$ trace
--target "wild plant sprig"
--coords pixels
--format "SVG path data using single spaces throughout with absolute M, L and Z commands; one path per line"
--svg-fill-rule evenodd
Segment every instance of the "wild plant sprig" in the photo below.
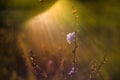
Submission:
M 97 65 L 97 64 L 96 60 L 94 60 L 92 61 L 91 70 L 89 77 L 89 79 L 87 80 L 97 80 L 98 76 L 97 78 L 97 75 L 104 64 L 106 63 L 107 59 L 107 54 L 104 54 L 103 60 Z
M 76 40 L 77 36 L 76 38 L 76 32 L 72 32 L 68 34 L 67 37 L 67 41 L 70 45 L 73 40 L 74 42 L 74 47 L 72 51 L 73 55 L 73 66 L 69 73 L 68 74 L 73 77 L 73 80 L 75 80 L 76 68 L 77 67 L 76 64 L 76 51 L 78 46 L 77 43 L 77 38 Z M 74 18 L 75 22 L 74 20 L 74 25 L 75 27 L 78 26 L 78 20 L 77 9 L 74 7 L 72 7 L 72 11 Z

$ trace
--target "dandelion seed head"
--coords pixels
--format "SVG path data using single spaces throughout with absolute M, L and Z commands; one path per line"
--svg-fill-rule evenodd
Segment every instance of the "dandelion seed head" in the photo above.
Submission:
M 73 75 L 75 74 L 75 67 L 72 67 L 72 68 L 68 74 L 72 76 Z
M 73 40 L 74 40 L 75 36 L 75 32 L 71 32 L 73 33 L 68 33 L 67 36 L 67 41 L 70 45 Z

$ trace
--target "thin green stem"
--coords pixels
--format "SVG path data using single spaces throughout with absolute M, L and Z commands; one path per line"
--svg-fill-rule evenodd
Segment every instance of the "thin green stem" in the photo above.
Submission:
M 76 51 L 77 47 L 76 36 L 75 37 L 74 46 L 75 46 L 72 52 L 73 54 L 73 66 L 75 69 L 76 71 Z M 73 80 L 75 80 L 75 75 L 73 75 Z

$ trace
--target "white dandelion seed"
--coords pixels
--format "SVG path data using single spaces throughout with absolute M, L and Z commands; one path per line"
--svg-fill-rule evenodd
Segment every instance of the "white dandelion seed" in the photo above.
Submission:
M 74 40 L 75 36 L 75 32 L 71 32 L 73 33 L 68 33 L 67 36 L 67 41 L 70 45 L 73 40 Z

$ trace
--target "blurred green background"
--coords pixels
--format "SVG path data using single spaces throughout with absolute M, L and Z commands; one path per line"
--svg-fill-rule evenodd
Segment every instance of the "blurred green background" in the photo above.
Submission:
M 108 53 L 108 61 L 104 66 L 106 71 L 109 76 L 109 80 L 120 80 L 120 53 L 120 23 L 119 25 L 120 17 L 120 4 L 119 6 L 120 1 L 118 0 L 64 0 L 74 5 L 77 8 L 79 17 L 79 26 L 73 29 L 78 29 L 80 30 L 79 35 L 79 40 L 81 41 L 82 49 L 90 51 L 93 53 L 98 51 L 100 53 Z M 18 0 L 20 1 L 14 0 L 0 0 L 0 80 L 15 80 L 16 76 L 21 80 L 27 79 L 27 75 L 28 73 L 24 58 L 23 57 L 23 53 L 20 47 L 19 48 L 18 40 L 19 34 L 24 28 L 23 24 L 28 20 L 37 15 L 46 11 L 53 5 L 58 2 L 56 1 L 58 0 L 43 0 L 43 2 L 40 0 Z M 93 43 L 97 47 L 96 51 L 92 50 L 94 46 L 90 47 Z M 72 31 L 73 27 L 67 27 L 64 29 Z M 64 11 L 66 16 L 68 14 L 70 15 L 69 11 Z M 98 58 L 97 54 L 92 54 Z M 69 10 L 72 7 L 68 7 Z M 62 21 L 67 24 L 64 20 Z M 68 18 L 71 19 L 73 18 Z

